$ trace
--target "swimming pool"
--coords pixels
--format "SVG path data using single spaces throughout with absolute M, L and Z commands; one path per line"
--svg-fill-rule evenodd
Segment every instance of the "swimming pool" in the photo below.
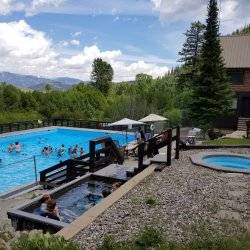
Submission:
M 215 169 L 229 172 L 233 172 L 250 173 L 250 156 L 237 154 L 228 153 L 222 152 L 224 153 L 202 153 L 195 155 L 191 156 L 191 159 L 194 164 Z
M 86 129 L 60 128 L 49 128 L 45 129 L 42 129 L 19 134 L 15 133 L 7 136 L 0 137 L 0 193 L 5 192 L 13 188 L 31 183 L 35 180 L 33 155 L 35 156 L 37 168 L 37 172 L 45 169 L 69 158 L 70 157 L 67 152 L 61 157 L 57 157 L 57 148 L 58 150 L 63 143 L 66 149 L 77 144 L 79 147 L 83 147 L 85 153 L 88 153 L 89 149 L 89 141 L 93 139 L 105 136 L 111 136 L 113 140 L 118 140 L 120 145 L 133 141 L 135 139 L 134 135 L 130 134 L 127 135 L 127 140 L 124 133 L 111 131 L 102 131 Z M 7 149 L 8 145 L 15 142 L 19 142 L 22 146 L 22 149 L 20 153 L 13 152 L 9 153 Z M 53 148 L 53 152 L 50 156 L 45 156 L 41 154 L 42 149 L 47 146 L 51 146 Z

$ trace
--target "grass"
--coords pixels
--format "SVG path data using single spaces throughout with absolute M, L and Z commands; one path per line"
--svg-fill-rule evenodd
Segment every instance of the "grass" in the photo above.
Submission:
M 203 144 L 208 145 L 250 145 L 250 138 L 239 139 L 227 138 L 219 138 L 221 139 L 209 140 L 203 141 Z
M 146 204 L 150 206 L 154 206 L 158 204 L 158 201 L 155 199 L 151 197 L 150 197 L 146 199 L 145 202 Z
M 248 232 L 242 234 L 238 236 L 233 237 L 219 236 L 214 235 L 213 237 L 205 239 L 195 239 L 189 242 L 183 243 L 182 244 L 168 241 L 164 239 L 160 231 L 156 229 L 152 228 L 145 228 L 139 235 L 130 241 L 117 242 L 113 238 L 109 236 L 104 238 L 103 243 L 96 249 L 101 250 L 153 250 L 151 249 L 160 250 L 246 250 L 250 249 L 250 233 Z

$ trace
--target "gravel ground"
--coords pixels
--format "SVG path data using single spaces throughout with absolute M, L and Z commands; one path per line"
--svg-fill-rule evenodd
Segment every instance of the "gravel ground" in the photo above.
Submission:
M 104 236 L 109 235 L 113 236 L 117 240 L 125 240 L 131 238 L 146 226 L 150 225 L 160 229 L 163 234 L 170 240 L 183 242 L 195 237 L 206 237 L 210 234 L 220 233 L 230 235 L 243 231 L 250 226 L 249 212 L 250 202 L 249 195 L 250 175 L 225 173 L 192 165 L 189 159 L 190 154 L 191 155 L 205 150 L 182 151 L 180 155 L 180 160 L 173 162 L 171 167 L 165 168 L 162 172 L 154 173 L 137 186 L 121 199 L 107 210 L 86 228 L 75 236 L 74 240 L 89 249 L 95 249 L 98 244 L 100 244 Z M 215 151 L 225 151 L 229 152 L 250 154 L 250 149 L 228 149 L 226 150 L 212 150 Z M 156 203 L 152 205 L 147 205 L 147 200 L 151 198 Z

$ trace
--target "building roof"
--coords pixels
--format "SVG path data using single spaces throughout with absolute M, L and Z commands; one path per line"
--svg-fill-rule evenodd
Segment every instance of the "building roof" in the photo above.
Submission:
M 220 38 L 221 42 L 221 46 L 223 51 L 222 54 L 225 61 L 225 64 L 226 68 L 250 68 L 250 35 L 237 35 L 233 36 L 223 36 Z

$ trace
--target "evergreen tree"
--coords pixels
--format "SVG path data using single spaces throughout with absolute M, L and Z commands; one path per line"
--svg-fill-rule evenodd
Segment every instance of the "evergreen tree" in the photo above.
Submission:
M 186 39 L 183 45 L 182 51 L 178 52 L 181 57 L 179 61 L 184 63 L 180 69 L 178 71 L 178 85 L 182 88 L 185 86 L 190 86 L 194 75 L 197 70 L 198 65 L 201 52 L 202 45 L 204 40 L 204 35 L 205 25 L 198 21 L 191 23 L 190 29 L 185 33 Z
M 113 71 L 112 66 L 108 63 L 104 61 L 100 58 L 96 58 L 93 62 L 92 67 L 91 80 L 93 81 L 92 84 L 95 88 L 99 89 L 103 94 L 107 95 L 110 87 L 110 83 L 112 82 L 113 76 Z
M 181 57 L 179 60 L 180 62 L 184 62 L 185 65 L 189 65 L 193 67 L 194 67 L 199 59 L 203 42 L 205 25 L 203 24 L 199 21 L 191 23 L 190 29 L 185 33 L 186 39 L 183 45 L 182 51 L 178 52 Z
M 201 52 L 201 56 L 199 64 L 199 74 L 195 75 L 193 90 L 193 97 L 191 105 L 191 115 L 193 119 L 193 122 L 205 128 L 212 127 L 213 120 L 222 115 L 226 115 L 230 110 L 232 102 L 232 94 L 229 85 L 229 81 L 226 74 L 222 57 L 219 36 L 219 30 L 218 13 L 217 0 L 209 0 L 208 9 L 208 16 L 206 22 L 206 29 L 204 35 L 204 41 Z

